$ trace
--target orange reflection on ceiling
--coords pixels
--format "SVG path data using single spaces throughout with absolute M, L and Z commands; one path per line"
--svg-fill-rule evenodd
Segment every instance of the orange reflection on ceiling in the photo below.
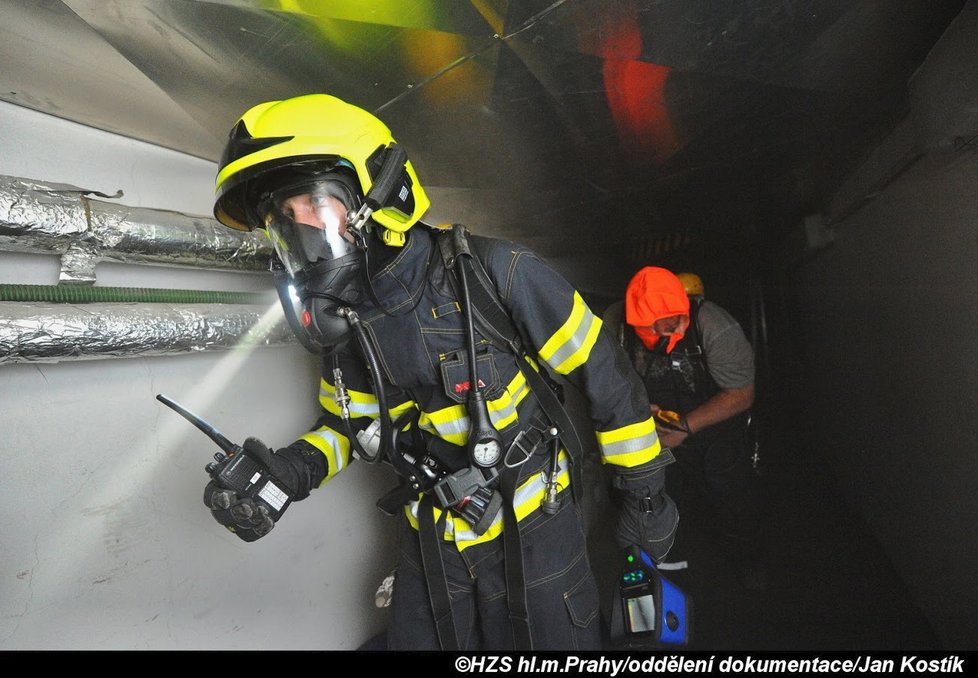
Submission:
M 401 62 L 406 76 L 416 82 L 422 81 L 442 71 L 436 78 L 425 84 L 419 93 L 429 105 L 446 106 L 462 103 L 477 104 L 487 104 L 493 76 L 479 58 L 465 60 L 453 66 L 458 61 L 471 52 L 470 44 L 463 36 L 453 33 L 405 30 L 400 37 Z

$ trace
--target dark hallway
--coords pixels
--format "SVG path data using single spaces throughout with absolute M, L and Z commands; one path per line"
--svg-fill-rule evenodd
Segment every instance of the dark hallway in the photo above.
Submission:
M 759 368 L 758 397 L 753 410 L 759 459 L 756 468 L 763 499 L 763 529 L 766 551 L 762 558 L 764 590 L 749 590 L 743 583 L 730 548 L 715 531 L 700 496 L 680 505 L 680 527 L 675 547 L 666 562 L 687 560 L 689 568 L 661 573 L 692 596 L 694 610 L 691 640 L 687 649 L 694 651 L 884 651 L 939 650 L 944 647 L 883 549 L 845 495 L 816 441 L 822 440 L 818 426 L 845 426 L 844 416 L 829 405 L 815 407 L 804 386 L 810 370 L 791 343 L 795 333 L 783 318 L 773 319 L 766 353 L 758 349 Z M 603 589 L 604 615 L 608 620 L 615 591 L 611 587 L 622 562 L 608 535 L 615 513 L 598 478 L 607 480 L 602 469 L 589 468 L 592 483 L 590 535 L 593 561 Z
M 694 635 L 689 649 L 708 650 L 796 650 L 803 651 L 940 649 L 941 645 L 876 540 L 841 495 L 830 470 L 816 452 L 802 442 L 807 439 L 805 424 L 788 412 L 781 431 L 772 433 L 764 448 L 761 481 L 764 489 L 767 544 L 767 589 L 756 593 L 743 588 L 727 551 L 709 533 L 708 520 L 701 514 L 687 510 L 680 534 L 691 569 L 675 578 L 688 583 L 695 603 Z

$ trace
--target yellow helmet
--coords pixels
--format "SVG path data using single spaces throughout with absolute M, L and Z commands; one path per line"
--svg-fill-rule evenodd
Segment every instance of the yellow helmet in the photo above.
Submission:
M 694 296 L 700 296 L 704 295 L 704 287 L 702 281 L 699 276 L 693 273 L 683 272 L 676 275 L 682 283 L 684 289 L 687 295 Z
M 362 195 L 366 196 L 383 169 L 396 144 L 387 126 L 369 112 L 327 94 L 310 94 L 289 99 L 262 103 L 249 109 L 232 129 L 220 162 L 216 183 L 215 218 L 223 224 L 235 229 L 248 231 L 263 225 L 255 211 L 258 191 L 278 172 L 300 167 L 320 167 L 325 170 L 344 167 L 356 176 Z M 389 198 L 371 214 L 372 218 L 391 233 L 393 241 L 403 241 L 403 234 L 421 218 L 431 204 L 419 182 L 411 163 L 405 158 Z

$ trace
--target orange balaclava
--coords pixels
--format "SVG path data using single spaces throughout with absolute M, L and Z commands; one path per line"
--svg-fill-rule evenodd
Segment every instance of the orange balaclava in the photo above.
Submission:
M 660 336 L 651 329 L 651 325 L 659 319 L 676 316 L 688 316 L 690 304 L 689 299 L 679 278 L 667 269 L 656 267 L 644 267 L 635 274 L 627 286 L 625 297 L 625 320 L 632 327 L 647 349 L 652 350 L 660 340 Z M 671 352 L 675 345 L 682 339 L 684 332 L 677 332 L 669 336 L 666 352 Z

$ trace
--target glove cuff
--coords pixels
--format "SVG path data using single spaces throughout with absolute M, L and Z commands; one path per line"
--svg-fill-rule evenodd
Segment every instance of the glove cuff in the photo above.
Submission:
M 270 469 L 292 492 L 293 502 L 307 498 L 312 489 L 319 486 L 327 474 L 326 463 L 326 457 L 320 451 L 305 443 L 300 442 L 291 446 L 278 449 L 272 457 L 274 461 Z
M 634 492 L 643 493 L 658 493 L 662 489 L 664 482 L 664 467 L 674 462 L 675 458 L 669 448 L 662 448 L 659 454 L 649 462 L 635 467 L 617 469 L 611 480 L 612 487 L 623 492 L 630 493 Z

